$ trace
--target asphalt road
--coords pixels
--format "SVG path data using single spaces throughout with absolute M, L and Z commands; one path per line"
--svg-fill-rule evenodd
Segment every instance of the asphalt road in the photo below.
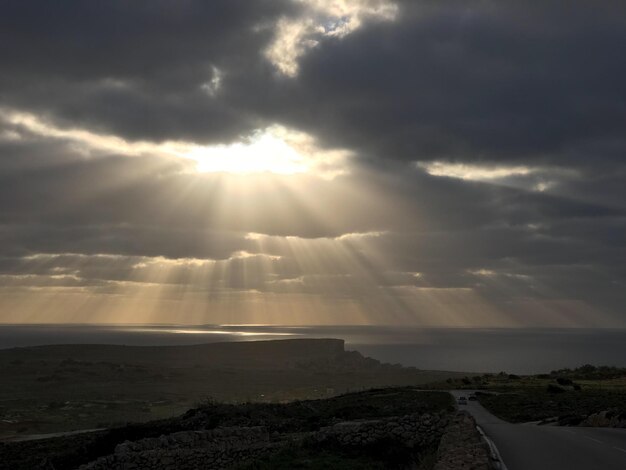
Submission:
M 496 446 L 507 470 L 626 470 L 626 429 L 543 426 L 528 424 L 512 424 L 499 419 L 490 413 L 476 401 L 468 401 L 468 405 L 460 405 L 459 409 L 466 410 L 472 414 L 479 425 Z M 452 391 L 455 398 L 469 395 L 469 391 Z

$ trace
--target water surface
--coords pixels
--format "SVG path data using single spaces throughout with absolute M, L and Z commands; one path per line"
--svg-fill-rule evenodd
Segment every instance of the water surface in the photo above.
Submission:
M 10 325 L 0 325 L 0 348 L 18 347 L 49 344 L 81 344 L 176 345 L 226 341 L 240 341 L 297 338 L 343 338 L 347 349 L 355 350 L 385 362 L 399 363 L 424 369 L 489 372 L 538 373 L 565 367 L 576 367 L 583 364 L 626 366 L 626 329 L 488 329 L 357 326 L 306 326 L 226 325 L 177 326 L 171 325 Z

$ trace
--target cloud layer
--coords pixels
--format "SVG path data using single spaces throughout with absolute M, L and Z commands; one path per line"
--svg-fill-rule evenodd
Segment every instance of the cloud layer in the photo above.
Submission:
M 0 44 L 0 66 L 0 315 L 0 321 L 113 321 L 303 323 L 380 323 L 467 326 L 624 326 L 626 238 L 626 66 L 620 46 L 626 41 L 626 9 L 621 2 L 547 2 L 334 0 L 296 1 L 70 2 L 33 1 L 0 3 Z M 258 160 L 253 172 L 230 174 L 235 150 L 249 145 L 243 158 Z M 271 171 L 283 143 L 298 164 L 297 171 Z M 250 145 L 267 135 L 279 142 L 263 148 Z M 208 165 L 209 154 L 232 164 Z

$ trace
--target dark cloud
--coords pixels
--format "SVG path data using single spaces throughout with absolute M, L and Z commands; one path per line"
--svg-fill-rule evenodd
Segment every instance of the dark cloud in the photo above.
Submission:
M 0 2 L 0 150 L 0 270 L 2 287 L 91 287 L 115 292 L 111 286 L 124 281 L 189 286 L 201 291 L 242 290 L 277 295 L 298 294 L 338 299 L 398 298 L 387 306 L 404 312 L 406 292 L 468 288 L 494 304 L 523 316 L 524 308 L 509 302 L 577 302 L 618 321 L 624 300 L 626 245 L 626 160 L 626 67 L 621 46 L 626 43 L 626 8 L 622 2 L 588 2 L 402 1 L 395 21 L 363 20 L 362 27 L 343 37 L 323 36 L 300 57 L 297 76 L 283 76 L 265 55 L 281 18 L 295 21 L 308 15 L 306 2 L 276 1 L 185 2 Z M 7 117 L 12 110 L 30 113 L 57 129 L 81 129 L 132 140 L 228 143 L 274 123 L 306 132 L 322 147 L 353 151 L 348 173 L 327 181 L 314 175 L 253 175 L 197 174 L 191 161 L 146 150 L 130 157 L 17 123 Z M 496 177 L 428 172 L 432 160 L 493 168 L 516 166 L 529 171 Z M 196 259 L 219 266 L 212 271 Z
M 622 161 L 623 152 L 613 150 L 624 146 L 623 129 L 626 122 L 626 70 L 618 45 L 626 42 L 625 7 L 615 1 L 598 8 L 588 3 L 551 1 L 542 3 L 481 1 L 477 2 L 405 2 L 397 22 L 377 24 L 359 31 L 341 40 L 331 41 L 314 50 L 303 60 L 300 79 L 293 85 L 293 93 L 303 105 L 285 110 L 288 118 L 316 131 L 335 144 L 342 143 L 378 158 L 471 160 L 509 162 L 547 162 L 569 165 L 573 159 L 602 166 L 605 160 Z
M 344 38 L 327 38 L 301 58 L 300 74 L 294 79 L 279 76 L 262 53 L 273 37 L 272 25 L 281 17 L 294 15 L 304 7 L 293 2 L 199 2 L 190 0 L 174 7 L 168 2 L 108 2 L 95 6 L 73 1 L 54 6 L 47 2 L 8 2 L 3 7 L 0 42 L 12 45 L 2 50 L 3 77 L 0 83 L 4 102 L 45 112 L 61 120 L 130 137 L 157 140 L 186 138 L 201 141 L 233 140 L 238 134 L 277 120 L 310 131 L 330 144 L 354 149 L 373 158 L 416 160 L 439 158 L 460 160 L 541 161 L 563 164 L 621 160 L 625 145 L 622 131 L 626 122 L 626 68 L 619 45 L 626 41 L 626 8 L 619 2 L 605 2 L 601 7 L 584 2 L 547 1 L 537 5 L 526 2 L 402 2 L 397 21 L 371 23 Z M 200 88 L 215 75 L 215 66 L 223 73 L 222 89 L 212 98 Z
M 201 87 L 215 77 L 215 67 L 226 72 L 249 73 L 248 67 L 261 60 L 260 53 L 273 35 L 271 27 L 279 16 L 293 14 L 298 5 L 289 1 L 224 1 L 207 3 L 193 0 L 186 0 L 176 5 L 166 2 L 137 1 L 130 5 L 122 0 L 90 5 L 76 0 L 54 5 L 44 1 L 22 2 L 1 2 L 0 42 L 12 45 L 0 51 L 3 73 L 0 79 L 0 88 L 4 103 L 46 114 L 71 126 L 76 124 L 136 139 L 193 138 L 206 141 L 232 138 L 255 127 L 256 119 L 245 110 L 235 108 L 219 99 L 212 99 Z

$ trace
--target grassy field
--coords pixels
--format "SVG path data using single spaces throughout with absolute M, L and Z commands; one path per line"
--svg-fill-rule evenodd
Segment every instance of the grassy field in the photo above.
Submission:
M 590 388 L 579 391 L 567 390 L 563 392 L 554 393 L 542 388 L 520 388 L 497 395 L 478 394 L 480 403 L 497 416 L 511 422 L 522 422 L 539 421 L 556 418 L 558 423 L 564 425 L 576 425 L 589 415 L 604 410 L 611 409 L 626 410 L 626 391 L 620 390 L 606 390 Z
M 305 399 L 324 398 L 347 392 L 385 386 L 422 385 L 429 382 L 456 376 L 452 373 L 419 370 L 384 364 L 356 353 L 343 351 L 343 342 L 336 344 L 324 341 L 302 344 L 296 341 L 236 343 L 170 348 L 134 348 L 119 346 L 82 346 L 23 348 L 0 350 L 0 439 L 24 435 L 109 427 L 176 416 L 193 407 L 208 400 L 230 403 L 258 402 L 279 403 Z
M 477 393 L 480 403 L 497 416 L 511 422 L 524 422 L 550 420 L 563 425 L 575 425 L 591 414 L 610 409 L 616 413 L 626 415 L 626 369 L 610 367 L 596 367 L 588 365 L 575 369 L 564 369 L 545 374 L 522 376 L 503 373 L 461 378 L 452 378 L 435 386 L 459 389 L 475 389 L 493 393 Z

